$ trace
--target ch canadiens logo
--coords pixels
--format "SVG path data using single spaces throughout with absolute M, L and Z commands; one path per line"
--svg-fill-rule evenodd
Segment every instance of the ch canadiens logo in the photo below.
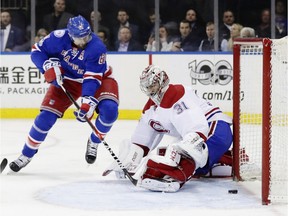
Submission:
M 149 123 L 150 126 L 156 131 L 160 133 L 169 133 L 170 131 L 166 129 L 162 126 L 160 122 L 154 120 L 150 120 Z

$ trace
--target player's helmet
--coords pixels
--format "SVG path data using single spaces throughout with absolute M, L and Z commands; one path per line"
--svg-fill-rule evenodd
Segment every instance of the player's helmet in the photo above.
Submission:
M 77 45 L 78 45 L 82 46 L 89 42 L 89 41 L 91 38 L 91 32 L 92 34 L 91 28 L 89 23 L 85 18 L 80 15 L 79 16 L 73 17 L 69 19 L 67 26 L 68 32 L 73 42 Z
M 90 26 L 88 22 L 85 18 L 80 15 L 79 16 L 73 17 L 69 19 L 67 26 L 68 31 L 71 37 L 80 38 L 84 37 L 90 34 L 91 34 L 91 30 Z
M 155 102 L 155 104 L 160 105 L 162 99 L 164 94 L 168 88 L 169 83 L 170 81 L 168 76 L 165 71 L 160 68 L 154 65 L 150 65 L 146 68 L 145 68 L 140 77 L 140 87 L 143 92 Z

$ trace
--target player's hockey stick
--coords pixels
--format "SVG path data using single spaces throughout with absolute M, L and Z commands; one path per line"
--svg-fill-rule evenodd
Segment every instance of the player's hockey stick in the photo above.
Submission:
M 1 167 L 1 174 L 3 172 L 6 167 L 8 163 L 8 162 L 7 158 L 4 158 L 1 162 L 0 167 L 1 165 L 0 169 Z
M 102 140 L 103 145 L 104 145 L 118 165 L 122 170 L 129 180 L 136 186 L 137 184 L 137 180 L 133 178 L 126 168 L 124 167 L 122 163 L 113 151 L 105 140 Z M 65 89 L 63 85 L 59 85 L 70 100 L 75 106 L 79 111 L 80 107 L 79 105 L 69 92 Z M 86 121 L 94 132 L 97 134 L 99 134 L 99 133 L 92 122 L 85 116 L 85 119 Z M 101 137 L 100 135 L 97 137 Z

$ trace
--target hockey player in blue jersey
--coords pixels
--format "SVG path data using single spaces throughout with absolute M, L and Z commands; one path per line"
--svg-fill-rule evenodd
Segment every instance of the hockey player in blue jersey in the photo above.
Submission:
M 95 162 L 97 155 L 97 148 L 116 120 L 118 116 L 118 108 L 119 98 L 117 81 L 113 78 L 112 69 L 106 62 L 106 47 L 102 42 L 91 30 L 89 23 L 81 15 L 69 19 L 67 29 L 58 30 L 54 31 L 32 47 L 31 58 L 33 62 L 44 76 L 46 81 L 51 84 L 42 102 L 39 115 L 36 118 L 33 125 L 30 130 L 27 141 L 25 143 L 21 154 L 17 159 L 10 163 L 10 168 L 15 172 L 17 172 L 27 165 L 37 152 L 41 144 L 45 139 L 49 131 L 56 122 L 58 118 L 62 117 L 64 113 L 72 103 L 60 86 L 61 85 L 72 95 L 75 100 L 81 97 L 81 105 L 80 109 L 74 112 L 77 120 L 85 122 L 86 118 L 91 119 L 95 110 L 98 114 L 95 123 L 95 127 L 98 133 L 92 132 L 88 139 L 86 152 L 85 156 L 87 163 L 91 164 Z

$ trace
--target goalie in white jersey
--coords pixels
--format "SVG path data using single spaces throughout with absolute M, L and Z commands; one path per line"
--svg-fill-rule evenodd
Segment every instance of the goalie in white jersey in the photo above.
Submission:
M 231 146 L 233 137 L 231 129 L 232 119 L 226 115 L 217 107 L 196 95 L 194 90 L 189 86 L 169 84 L 169 78 L 165 71 L 155 65 L 149 65 L 142 73 L 140 77 L 140 85 L 141 89 L 149 98 L 143 110 L 142 116 L 129 142 L 126 142 L 119 153 L 119 158 L 130 173 L 136 173 L 132 176 L 138 180 L 138 186 L 155 191 L 159 191 L 174 192 L 178 190 L 194 175 L 205 175 L 220 159 Z M 159 134 L 161 138 L 166 134 L 180 139 L 166 148 L 165 153 L 149 154 L 160 142 Z M 112 170 L 116 171 L 120 170 L 115 162 L 102 175 L 106 175 Z

